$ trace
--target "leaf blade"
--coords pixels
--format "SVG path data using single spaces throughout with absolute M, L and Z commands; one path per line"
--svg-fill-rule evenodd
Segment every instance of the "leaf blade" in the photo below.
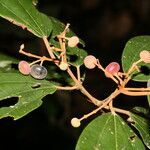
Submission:
M 147 97 L 148 99 L 148 103 L 150 107 L 150 95 L 148 95 Z
M 48 36 L 50 36 L 49 35 L 51 31 L 51 22 L 49 18 L 45 15 L 37 11 L 35 7 L 33 5 L 31 0 L 12 0 L 14 1 L 6 0 L 0 0 L 0 16 L 8 20 L 17 25 L 22 26 L 22 28 L 27 28 L 27 30 L 28 30 L 34 34 L 39 37 Z
M 122 65 L 124 72 L 127 72 L 128 70 L 134 62 L 139 60 L 140 59 L 139 55 L 142 50 L 148 50 L 149 52 L 150 48 L 150 36 L 138 36 L 136 37 L 135 37 L 131 39 L 127 42 L 123 51 L 122 58 Z M 140 73 L 138 72 L 134 72 L 132 76 L 132 80 L 138 81 L 140 82 L 144 82 L 148 81 L 149 78 L 150 80 L 150 73 L 145 73 L 145 74 L 141 72 Z M 150 69 L 150 65 L 148 64 L 146 64 L 142 62 L 143 63 L 138 64 L 139 68 L 144 67 L 146 71 Z
M 106 150 L 104 149 L 110 150 L 129 149 L 127 150 L 145 149 L 143 144 L 137 136 L 131 129 L 123 120 L 122 118 L 117 115 L 115 115 L 115 116 L 110 113 L 108 113 L 98 117 L 91 122 L 84 130 L 80 136 L 79 140 L 76 147 L 76 150 L 89 150 L 93 149 L 100 150 Z M 133 138 L 133 139 L 130 138 L 134 137 Z
M 0 110 L 0 118 L 7 117 L 9 116 L 14 118 L 14 120 L 18 119 L 22 117 L 38 107 L 42 104 L 42 103 L 41 99 L 45 96 L 49 94 L 53 94 L 56 90 L 56 88 L 54 84 L 44 80 L 36 80 L 31 77 L 20 75 L 22 74 L 14 73 L 0 73 L 1 78 L 0 81 L 0 101 L 5 100 L 8 98 L 14 97 L 18 97 L 18 102 L 14 105 L 7 107 L 1 107 Z
M 132 113 L 131 115 L 131 119 L 135 122 L 131 124 L 133 125 L 131 126 L 134 126 L 139 132 L 143 140 L 143 141 L 148 148 L 150 149 L 150 129 L 149 124 L 150 122 L 148 121 L 149 120 L 143 117 L 141 117 L 137 115 Z

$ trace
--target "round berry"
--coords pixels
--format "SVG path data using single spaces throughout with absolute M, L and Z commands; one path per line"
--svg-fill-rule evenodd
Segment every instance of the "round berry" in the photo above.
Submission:
M 25 75 L 29 75 L 31 71 L 31 69 L 29 63 L 25 61 L 20 61 L 18 65 L 18 68 L 21 73 Z
M 79 42 L 79 38 L 76 36 L 72 36 L 72 37 L 68 39 L 68 46 L 71 47 L 75 47 Z
M 31 66 L 31 70 L 30 75 L 36 79 L 44 79 L 47 75 L 47 69 L 43 66 L 36 64 Z
M 116 62 L 112 62 L 104 69 L 111 74 L 115 74 L 119 72 L 120 68 L 120 65 Z M 105 74 L 106 76 L 108 75 L 106 74 Z
M 84 60 L 84 64 L 86 68 L 91 69 L 95 68 L 97 63 L 97 59 L 92 55 L 89 55 L 85 57 Z
M 60 69 L 64 71 L 67 70 L 68 66 L 68 63 L 62 62 L 61 62 L 59 66 Z
M 80 126 L 81 124 L 80 120 L 77 118 L 72 118 L 71 121 L 71 125 L 76 128 Z
M 140 58 L 146 63 L 150 63 L 150 52 L 146 50 L 144 50 L 140 52 Z

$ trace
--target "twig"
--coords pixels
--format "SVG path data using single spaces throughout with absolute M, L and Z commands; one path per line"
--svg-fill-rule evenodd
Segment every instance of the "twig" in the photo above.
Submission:
M 52 47 L 51 49 L 48 39 L 47 41 L 47 37 L 43 37 L 43 41 L 44 41 L 46 47 L 49 54 L 52 59 L 55 59 L 55 57 L 52 51 Z
M 143 96 L 150 95 L 150 91 L 148 92 L 141 92 L 143 91 L 139 92 L 134 92 L 125 90 L 125 89 L 124 87 L 121 91 L 121 93 L 126 95 L 133 96 Z
M 81 118 L 79 119 L 80 121 L 85 119 L 89 117 L 94 114 L 95 114 L 103 108 L 105 108 L 113 99 L 114 98 L 121 93 L 120 92 L 117 88 L 107 99 L 101 106 L 89 113 L 85 115 Z M 108 107 L 109 107 L 109 106 L 108 105 Z
M 95 98 L 82 86 L 81 82 L 78 81 L 74 75 L 69 67 L 68 67 L 67 71 L 70 76 L 78 87 L 84 95 L 85 95 L 91 100 L 93 104 L 98 105 L 99 103 L 99 105 L 103 103 L 104 102 L 102 102 L 99 100 Z
M 130 112 L 126 110 L 117 108 L 115 107 L 113 107 L 114 111 L 119 113 L 124 114 L 130 117 Z M 109 106 L 107 106 L 103 108 L 109 110 L 110 109 Z
M 126 74 L 127 78 L 134 70 L 134 69 L 138 69 L 136 67 L 138 63 L 142 62 L 142 59 L 137 60 L 139 61 L 134 62 Z
M 62 86 L 54 86 L 59 90 L 74 90 L 79 88 L 76 86 L 69 87 L 69 86 L 64 87 Z
M 77 78 L 79 82 L 81 81 L 80 68 L 80 66 L 78 66 L 76 67 L 77 71 Z
M 130 91 L 140 91 L 138 92 L 143 91 L 149 91 L 150 93 L 150 87 L 148 88 L 126 88 L 128 87 L 124 88 L 125 90 Z

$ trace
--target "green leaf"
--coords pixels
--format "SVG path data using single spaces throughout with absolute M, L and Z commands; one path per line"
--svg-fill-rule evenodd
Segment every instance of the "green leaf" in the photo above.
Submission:
M 66 48 L 68 60 L 69 63 L 74 66 L 81 66 L 83 63 L 84 58 L 87 56 L 87 52 L 84 49 L 80 48 L 77 46 L 73 48 L 66 46 Z M 49 18 L 51 19 L 53 28 L 50 40 L 49 42 L 55 46 L 55 47 L 60 48 L 59 42 L 56 40 L 56 36 L 60 34 L 60 33 L 64 31 L 65 27 L 65 25 L 57 19 L 52 17 Z M 68 33 L 67 31 L 66 37 L 69 37 L 76 36 L 76 34 L 70 30 L 69 31 Z M 83 46 L 85 46 L 84 42 L 80 39 L 80 44 Z M 58 55 L 58 53 L 54 53 L 57 55 Z
M 139 60 L 140 59 L 139 55 L 142 50 L 148 50 L 149 52 L 150 48 L 150 36 L 138 36 L 136 37 L 135 37 L 129 40 L 126 45 L 123 51 L 122 58 L 122 65 L 124 72 L 127 72 L 128 70 L 134 62 Z M 148 72 L 148 73 L 146 73 L 148 71 L 144 71 L 146 72 L 145 73 L 141 73 L 143 72 L 138 73 L 140 72 L 135 72 L 132 76 L 132 80 L 143 82 L 146 82 L 149 78 L 150 80 L 150 75 L 149 71 Z M 143 69 L 148 70 L 150 70 L 150 64 L 146 64 L 143 62 L 138 65 L 140 68 L 142 65 Z
M 150 110 L 147 108 L 141 107 L 137 106 L 139 107 L 134 107 L 131 111 L 134 113 L 143 115 L 148 117 L 150 112 Z
M 19 60 L 18 60 L 15 58 L 11 56 L 5 54 L 1 52 L 0 53 L 0 72 L 7 72 L 14 71 L 14 69 L 12 69 L 12 64 L 17 64 Z
M 15 58 L 2 52 L 0 52 L 0 61 L 10 61 L 12 63 L 18 63 L 20 61 Z
M 84 59 L 87 55 L 87 52 L 84 50 L 80 48 L 69 48 L 67 52 L 68 60 L 68 62 L 74 66 L 81 66 L 83 63 Z
M 113 115 L 110 113 L 108 113 L 98 117 L 91 122 L 89 124 L 84 130 L 80 136 L 76 148 L 76 150 L 120 150 L 124 149 L 129 150 L 143 150 L 145 149 L 143 144 L 139 138 L 137 136 L 121 117 L 117 115 Z
M 36 80 L 29 76 L 25 76 L 21 74 L 17 73 L 0 73 L 0 101 L 4 101 L 8 99 L 6 98 L 16 97 L 18 98 L 18 102 L 16 104 L 9 106 L 0 108 L 0 118 L 6 117 L 9 116 L 13 117 L 14 119 L 15 120 L 20 118 L 27 114 L 33 110 L 39 107 L 42 103 L 41 99 L 45 96 L 49 94 L 53 94 L 56 90 L 56 88 L 54 84 L 48 81 L 44 80 Z
M 149 105 L 150 107 L 150 95 L 147 96 Z
M 34 7 L 33 2 L 32 0 L 0 0 L 0 16 L 8 20 L 17 25 L 22 27 L 23 29 L 27 28 L 27 30 L 28 30 L 34 34 L 39 37 L 48 36 L 49 36 L 52 28 L 50 27 L 52 27 L 50 19 L 45 15 L 41 13 Z
M 143 141 L 148 148 L 150 149 L 150 120 L 149 120 L 145 118 L 132 113 L 131 115 L 131 119 L 135 122 L 131 124 L 139 131 L 139 133 L 141 136 L 143 140 Z

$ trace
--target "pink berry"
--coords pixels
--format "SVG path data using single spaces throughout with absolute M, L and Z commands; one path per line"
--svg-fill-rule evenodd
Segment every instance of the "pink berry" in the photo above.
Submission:
M 20 61 L 18 65 L 18 68 L 21 73 L 25 75 L 29 75 L 31 71 L 31 69 L 29 63 L 25 61 Z
M 120 69 L 120 65 L 116 62 L 111 62 L 105 69 L 106 71 L 112 74 L 118 73 Z M 106 76 L 107 76 L 107 75 L 106 74 Z
M 144 50 L 140 52 L 140 58 L 146 63 L 150 63 L 150 52 L 146 50 Z
M 72 37 L 68 39 L 68 46 L 71 47 L 75 47 L 79 42 L 79 38 L 76 36 L 72 36 Z
M 84 60 L 84 64 L 86 68 L 91 69 L 95 68 L 97 63 L 97 59 L 92 55 L 87 55 L 89 56 L 86 56 Z

